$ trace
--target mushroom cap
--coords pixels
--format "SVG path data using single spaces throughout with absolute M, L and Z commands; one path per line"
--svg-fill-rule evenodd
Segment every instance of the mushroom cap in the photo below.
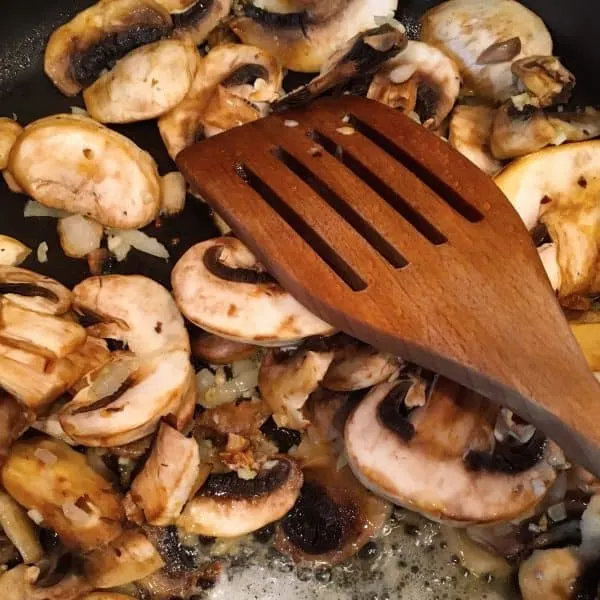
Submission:
M 435 386 L 424 406 L 414 409 L 403 421 L 413 427 L 412 436 L 405 436 L 390 419 L 390 414 L 385 414 L 386 424 L 380 408 L 399 384 L 385 383 L 373 389 L 356 408 L 346 423 L 345 439 L 348 461 L 357 478 L 369 489 L 393 502 L 422 513 L 427 517 L 460 525 L 510 520 L 527 513 L 538 504 L 556 479 L 556 470 L 548 463 L 553 453 L 561 453 L 551 442 L 546 442 L 542 456 L 532 467 L 520 472 L 508 473 L 469 468 L 465 460 L 470 451 L 488 452 L 493 446 L 493 431 L 490 422 L 490 407 L 484 399 L 445 380 L 440 380 Z
M 230 23 L 230 27 L 243 42 L 261 47 L 280 59 L 285 67 L 294 71 L 309 72 L 318 72 L 335 51 L 360 32 L 377 27 L 376 17 L 393 17 L 397 4 L 397 0 L 332 0 L 308 3 L 299 0 L 291 3 L 279 2 L 281 9 L 278 13 L 257 9 L 253 3 L 245 6 L 245 15 L 233 19 Z M 274 11 L 278 8 L 275 2 Z M 290 13 L 287 18 L 284 13 Z
M 108 227 L 135 229 L 145 226 L 157 216 L 160 208 L 160 180 L 154 159 L 125 136 L 109 129 L 89 118 L 76 115 L 61 114 L 43 118 L 28 125 L 17 140 L 10 153 L 8 169 L 19 185 L 26 193 L 45 206 L 87 216 Z
M 557 244 L 561 278 L 560 295 L 567 296 L 576 293 L 592 293 L 597 291 L 598 242 L 600 238 L 600 204 L 596 201 L 600 193 L 600 141 L 585 141 L 546 149 L 513 162 L 495 177 L 495 182 L 511 202 L 523 220 L 527 228 L 531 230 L 540 220 L 546 225 L 553 241 Z
M 221 237 L 198 244 L 189 249 L 178 262 L 172 272 L 173 293 L 178 306 L 187 319 L 196 325 L 221 337 L 263 346 L 279 346 L 291 344 L 303 338 L 318 335 L 328 335 L 333 333 L 333 328 L 311 313 L 276 283 L 244 283 L 229 281 L 215 275 L 205 265 L 206 252 L 216 248 L 223 248 L 221 262 L 236 269 L 255 269 L 260 266 L 253 254 L 237 238 Z
M 87 332 L 98 337 L 104 337 L 125 342 L 132 352 L 144 354 L 179 349 L 189 353 L 189 337 L 184 325 L 183 319 L 172 297 L 164 287 L 147 277 L 135 275 L 110 275 L 87 278 L 73 289 L 73 307 L 78 312 L 100 318 L 102 322 L 91 326 Z
M 298 497 L 303 481 L 302 471 L 294 460 L 284 456 L 278 456 L 264 466 L 255 479 L 246 481 L 239 478 L 235 472 L 210 476 L 198 494 L 188 502 L 177 524 L 187 532 L 206 536 L 225 537 L 237 537 L 257 530 L 283 517 L 294 505 Z
M 458 64 L 466 86 L 482 97 L 496 101 L 505 101 L 517 91 L 511 70 L 512 59 L 517 59 L 532 55 L 552 55 L 552 39 L 544 23 L 537 15 L 515 0 L 448 0 L 429 10 L 422 18 L 422 40 L 441 49 Z M 510 60 L 498 63 L 482 64 L 477 60 L 490 46 L 516 37 L 520 39 L 520 52 Z
M 44 59 L 44 68 L 46 73 L 56 86 L 66 95 L 74 95 L 97 79 L 105 69 L 110 69 L 117 60 L 141 45 L 153 42 L 169 34 L 172 28 L 172 20 L 167 10 L 152 0 L 100 0 L 89 8 L 77 14 L 72 20 L 55 30 L 51 36 L 46 47 Z
M 113 69 L 102 74 L 83 94 L 86 109 L 93 118 L 104 123 L 127 123 L 155 118 L 171 110 L 183 100 L 190 88 L 198 65 L 198 53 L 196 47 L 185 40 L 167 39 L 143 46 L 134 50 L 118 62 Z
M 190 1 L 172 0 L 159 0 L 165 7 L 169 7 L 175 27 L 174 35 L 191 39 L 196 46 L 202 44 L 208 36 L 231 11 L 233 0 L 199 0 Z
M 406 112 L 416 111 L 423 124 L 429 128 L 436 129 L 448 115 L 456 102 L 460 91 L 461 79 L 458 67 L 453 60 L 436 47 L 422 42 L 409 41 L 407 47 L 385 63 L 379 70 L 369 88 L 367 96 L 396 108 L 402 106 Z M 404 91 L 411 83 L 416 87 L 415 101 L 404 106 Z
M 23 130 L 23 127 L 13 119 L 5 117 L 0 117 L 0 171 L 6 169 L 8 162 L 9 153 L 17 138 Z

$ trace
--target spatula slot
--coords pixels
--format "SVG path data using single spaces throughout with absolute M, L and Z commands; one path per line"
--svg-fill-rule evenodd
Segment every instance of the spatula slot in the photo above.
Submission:
M 330 269 L 353 291 L 362 291 L 367 288 L 367 284 L 335 251 L 325 240 L 306 223 L 298 213 L 294 210 L 261 178 L 246 165 L 238 164 L 235 168 L 235 172 L 241 180 L 245 183 L 273 209 L 313 250 Z
M 403 268 L 409 263 L 390 243 L 385 240 L 377 230 L 360 215 L 342 198 L 336 193 L 319 177 L 303 164 L 281 147 L 277 147 L 272 152 L 274 156 L 324 200 L 344 219 L 394 268 Z
M 422 235 L 434 245 L 441 245 L 449 240 L 432 224 L 401 197 L 374 173 L 349 152 L 318 130 L 310 131 L 310 137 L 359 178 L 392 207 Z
M 399 162 L 420 179 L 444 201 L 459 214 L 470 222 L 477 223 L 483 219 L 483 215 L 473 206 L 453 190 L 450 186 L 420 163 L 385 135 L 353 115 L 349 115 L 349 124 L 355 129 Z

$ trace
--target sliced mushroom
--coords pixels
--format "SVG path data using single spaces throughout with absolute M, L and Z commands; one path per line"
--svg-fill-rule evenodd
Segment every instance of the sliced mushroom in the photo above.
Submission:
M 246 480 L 239 478 L 235 472 L 211 475 L 195 497 L 189 501 L 177 523 L 185 532 L 207 536 L 224 537 L 237 537 L 257 530 L 283 517 L 294 505 L 298 497 L 303 480 L 302 472 L 293 459 L 281 456 L 267 463 L 254 479 Z
M 60 396 L 75 385 L 84 375 L 106 362 L 109 356 L 109 352 L 104 342 L 88 337 L 85 343 L 74 352 L 63 358 L 47 362 L 41 370 L 38 364 L 29 361 L 23 362 L 22 357 L 11 355 L 0 356 L 0 386 L 17 398 L 23 404 L 35 412 L 42 412 Z
M 398 373 L 401 363 L 399 359 L 389 354 L 380 352 L 369 346 L 352 341 L 335 350 L 334 360 L 329 367 L 322 382 L 323 387 L 334 391 L 347 392 L 371 387 L 389 379 Z
M 217 365 L 223 365 L 232 363 L 241 360 L 249 359 L 255 356 L 258 351 L 258 347 L 253 345 L 226 339 L 219 336 L 203 332 L 191 340 L 191 344 L 193 356 L 210 364 Z
M 394 108 L 400 108 L 407 113 L 416 112 L 424 126 L 435 130 L 448 115 L 456 102 L 460 89 L 461 79 L 458 68 L 452 59 L 433 46 L 418 41 L 409 41 L 406 49 L 387 61 L 374 77 L 367 94 L 369 98 L 376 100 Z
M 488 106 L 466 105 L 460 105 L 455 108 L 452 114 L 449 127 L 449 143 L 491 177 L 500 171 L 504 164 L 493 156 L 490 146 L 493 126 L 497 110 Z
M 568 102 L 576 81 L 574 75 L 565 68 L 557 57 L 549 56 L 529 56 L 513 62 L 511 69 L 514 75 L 519 79 L 520 91 L 526 91 L 533 97 L 536 106 L 541 108 Z
M 0 342 L 0 357 L 3 357 L 11 359 L 22 364 L 30 367 L 36 371 L 42 373 L 46 368 L 49 362 L 49 359 L 41 355 Z
M 531 56 L 552 54 L 552 40 L 549 32 L 541 19 L 520 3 L 513 0 L 449 0 L 429 10 L 422 19 L 422 40 L 437 47 L 449 56 L 458 64 L 466 86 L 480 96 L 493 101 L 505 101 L 517 91 L 510 66 L 514 60 Z
M 181 213 L 185 207 L 186 195 L 187 191 L 186 182 L 182 174 L 176 171 L 164 175 L 161 179 L 161 214 L 169 216 Z
M 301 352 L 291 358 L 280 360 L 276 351 L 270 351 L 264 358 L 259 373 L 259 387 L 262 397 L 274 413 L 273 417 L 278 427 L 286 427 L 294 429 L 305 429 L 309 424 L 302 414 L 302 409 L 309 396 L 315 391 L 327 372 L 334 358 L 334 351 L 324 352 L 315 352 L 311 351 Z
M 16 442 L 1 472 L 2 486 L 20 504 L 29 510 L 34 509 L 42 516 L 44 524 L 56 531 L 65 545 L 71 549 L 87 551 L 111 541 L 121 534 L 122 507 L 120 494 L 104 479 L 89 466 L 84 455 L 78 453 L 62 442 L 48 438 L 39 437 Z
M 524 600 L 572 600 L 576 581 L 582 571 L 582 562 L 575 549 L 571 548 L 554 549 L 537 551 L 526 561 L 522 564 L 519 570 L 519 587 Z
M 0 467 L 4 464 L 12 445 L 24 432 L 29 426 L 31 420 L 29 416 L 16 399 L 4 392 L 0 392 Z
M 495 181 L 519 213 L 530 231 L 539 221 L 546 225 L 552 240 L 558 246 L 558 262 L 560 266 L 560 297 L 567 297 L 573 294 L 589 294 L 598 291 L 598 241 L 600 237 L 600 207 L 596 199 L 600 191 L 600 141 L 587 141 L 543 150 L 514 162 L 496 176 Z
M 61 315 L 67 312 L 71 306 L 71 293 L 65 286 L 50 278 L 22 268 L 14 267 L 0 266 L 0 295 L 2 295 L 12 303 L 25 309 L 45 314 L 56 315 Z
M 292 91 L 274 104 L 274 108 L 282 110 L 307 103 L 335 87 L 339 87 L 358 77 L 366 77 L 374 73 L 388 59 L 406 48 L 407 40 L 405 29 L 393 27 L 388 23 L 375 28 L 359 33 L 333 54 L 323 66 L 319 75 L 306 84 Z
M 216 407 L 207 409 L 195 420 L 196 428 L 205 428 L 223 435 L 234 434 L 248 438 L 258 435 L 261 428 L 270 416 L 271 412 L 267 404 L 262 399 L 255 398 L 247 400 L 227 403 Z
M 133 582 L 151 574 L 164 566 L 164 562 L 156 549 L 147 537 L 141 531 L 133 530 L 123 531 L 121 536 L 105 547 L 99 548 L 86 555 L 84 562 L 84 572 L 88 581 L 97 588 L 112 588 Z
M 82 575 L 70 573 L 64 576 L 60 581 L 46 585 L 40 576 L 40 568 L 36 566 L 19 565 L 0 575 L 0 589 L 4 591 L 10 590 L 7 600 L 80 600 L 83 595 L 90 591 L 92 587 Z
M 156 42 L 138 48 L 119 61 L 112 70 L 108 71 L 83 92 L 83 96 L 88 113 L 95 119 L 104 123 L 126 123 L 156 118 L 172 109 L 180 103 L 189 91 L 199 62 L 199 55 L 194 45 L 185 40 L 168 39 Z
M 288 345 L 306 337 L 332 334 L 334 329 L 311 313 L 286 292 L 268 275 L 252 253 L 238 240 L 232 237 L 221 237 L 195 245 L 179 260 L 172 272 L 173 293 L 178 306 L 185 316 L 196 325 L 219 336 L 256 345 L 273 346 Z
M 200 473 L 200 461 L 198 445 L 195 439 L 186 437 L 165 423 L 162 423 L 160 427 L 151 453 L 142 470 L 135 479 L 128 495 L 143 512 L 147 523 L 158 526 L 165 526 L 175 522 L 192 492 Z
M 590 109 L 586 112 L 574 113 L 549 113 L 529 105 L 520 110 L 516 109 L 511 101 L 497 111 L 494 121 L 490 143 L 492 154 L 499 159 L 509 159 L 527 155 L 542 149 L 549 145 L 559 145 L 568 141 L 582 141 L 596 137 L 600 134 L 600 112 Z
M 135 600 L 133 596 L 123 594 L 114 592 L 92 592 L 94 593 L 84 595 L 80 600 Z
M 232 20 L 230 26 L 234 32 L 244 43 L 257 45 L 279 58 L 288 69 L 305 72 L 318 72 L 333 53 L 360 32 L 374 28 L 377 24 L 376 17 L 393 17 L 397 2 L 393 0 L 332 0 L 325 2 L 298 0 L 287 2 L 279 0 L 270 4 L 269 8 L 261 8 L 262 4 L 255 2 L 249 2 L 241 6 L 242 15 Z
M 72 96 L 91 84 L 107 69 L 111 69 L 117 61 L 139 46 L 153 42 L 169 35 L 173 25 L 168 11 L 152 0 L 101 0 L 89 8 L 76 15 L 72 20 L 58 28 L 51 36 L 46 47 L 44 62 L 45 72 L 53 82 L 64 94 Z
M 115 392 L 95 393 L 94 382 L 79 392 L 60 412 L 59 421 L 67 435 L 78 443 L 89 446 L 107 447 L 129 443 L 144 437 L 155 430 L 161 418 L 177 413 L 189 389 L 191 366 L 186 352 L 178 350 L 159 355 L 137 358 L 119 358 L 107 368 L 115 368 L 120 364 L 132 362 L 132 371 L 128 373 L 122 385 Z
M 145 226 L 157 216 L 160 208 L 160 180 L 156 164 L 151 156 L 126 137 L 86 117 L 61 114 L 40 119 L 27 126 L 14 145 L 10 155 L 8 169 L 19 185 L 26 193 L 45 206 L 83 215 L 93 219 L 105 226 L 126 229 L 135 229 Z
M 13 346 L 36 353 L 51 359 L 62 358 L 73 352 L 83 345 L 86 339 L 85 329 L 78 324 L 59 316 L 43 314 L 24 309 L 14 304 L 9 300 L 3 298 L 0 302 L 0 341 Z
M 415 384 L 412 380 L 382 384 L 370 392 L 355 410 L 346 423 L 345 438 L 348 461 L 359 480 L 370 489 L 396 503 L 422 513 L 430 518 L 462 525 L 510 520 L 525 514 L 539 504 L 556 479 L 557 474 L 553 466 L 562 455 L 556 446 L 537 434 L 526 443 L 514 446 L 507 442 L 495 442 L 491 417 L 495 411 L 486 400 L 442 378 L 432 387 L 424 406 L 407 404 L 407 397 Z
M 31 252 L 31 249 L 17 239 L 4 235 L 0 234 L 0 266 L 17 266 L 24 262 Z
M 16 140 L 23 130 L 23 127 L 16 121 L 12 119 L 4 117 L 0 117 L 0 171 L 4 171 L 7 167 L 10 152 Z
M 276 59 L 259 48 L 240 44 L 223 44 L 211 50 L 200 62 L 189 93 L 179 105 L 159 119 L 158 124 L 161 136 L 173 160 L 179 152 L 199 139 L 257 119 L 265 114 L 267 103 L 278 97 L 282 82 L 283 75 L 281 67 Z
M 334 461 L 324 466 L 304 468 L 305 481 L 298 499 L 294 507 L 278 526 L 275 542 L 275 546 L 279 551 L 289 555 L 298 563 L 306 563 L 335 565 L 353 556 L 367 543 L 379 534 L 391 511 L 389 503 L 371 494 L 355 479 L 348 467 L 337 468 Z
M 189 37 L 196 46 L 202 44 L 208 36 L 229 13 L 232 5 L 232 0 L 183 0 L 160 0 L 161 4 L 170 11 L 174 23 L 176 36 Z
M 189 353 L 189 338 L 180 313 L 170 294 L 161 285 L 146 277 L 134 275 L 111 275 L 87 278 L 73 289 L 73 305 L 75 310 L 84 315 L 90 315 L 99 321 L 88 329 L 88 333 L 96 337 L 112 339 L 124 342 L 132 352 L 142 354 L 179 349 Z

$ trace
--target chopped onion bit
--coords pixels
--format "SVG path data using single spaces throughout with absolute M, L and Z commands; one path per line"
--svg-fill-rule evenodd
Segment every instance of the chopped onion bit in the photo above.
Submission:
M 40 243 L 37 249 L 37 259 L 40 263 L 44 263 L 48 262 L 48 252 L 49 248 L 47 242 L 46 243 L 45 241 Z

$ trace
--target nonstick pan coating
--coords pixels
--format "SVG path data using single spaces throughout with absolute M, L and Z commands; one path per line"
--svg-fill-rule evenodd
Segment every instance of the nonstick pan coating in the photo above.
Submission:
M 389 555 L 377 570 L 362 565 L 357 559 L 335 575 L 328 585 L 317 577 L 303 583 L 285 564 L 265 550 L 256 550 L 255 557 L 229 566 L 230 576 L 216 593 L 215 598 L 292 600 L 296 598 L 338 600 L 435 598 L 486 598 L 490 600 L 512 597 L 510 590 L 485 587 L 482 583 L 466 584 L 459 569 L 448 571 L 439 537 L 426 548 L 425 540 L 435 526 L 408 513 L 399 516 L 396 530 L 382 545 Z M 58 112 L 69 112 L 72 105 L 82 106 L 81 98 L 67 98 L 61 95 L 43 74 L 42 63 L 44 46 L 51 32 L 78 12 L 92 4 L 92 0 L 19 0 L 8 4 L 0 21 L 0 116 L 16 115 L 21 124 Z M 596 0 L 529 0 L 521 2 L 540 14 L 551 30 L 556 46 L 555 52 L 578 78 L 574 104 L 600 104 L 600 53 L 598 49 L 600 29 L 600 2 Z M 49 244 L 49 261 L 43 265 L 37 262 L 34 251 L 24 266 L 49 275 L 70 286 L 90 275 L 86 261 L 67 259 L 59 246 L 54 219 L 22 218 L 25 197 L 12 194 L 0 177 L 0 233 L 15 237 L 34 249 L 44 240 Z M 189 197 L 184 214 L 147 228 L 147 232 L 159 238 L 170 250 L 171 258 L 169 262 L 132 251 L 127 260 L 115 267 L 115 272 L 145 274 L 168 286 L 170 268 L 192 243 L 218 235 L 205 205 Z M 116 127 L 150 152 L 157 161 L 162 175 L 175 168 L 161 142 L 155 122 Z M 412 37 L 418 35 L 418 18 L 426 10 L 440 2 L 436 0 L 400 0 L 399 19 L 405 22 Z M 287 89 L 296 84 L 299 78 L 292 75 L 286 82 Z M 416 526 L 420 533 L 415 537 Z

